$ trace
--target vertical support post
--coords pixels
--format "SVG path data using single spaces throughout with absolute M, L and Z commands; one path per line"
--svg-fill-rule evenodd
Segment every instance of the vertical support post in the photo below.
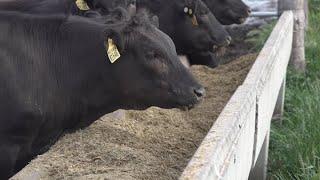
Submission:
M 249 176 L 249 180 L 266 180 L 267 178 L 267 170 L 268 158 L 269 146 L 270 132 L 268 132 L 266 136 L 261 150 L 256 163 L 252 170 L 251 171 Z
M 290 10 L 292 10 L 294 14 L 294 23 L 293 46 L 291 59 L 290 64 L 297 70 L 301 72 L 305 72 L 306 63 L 305 62 L 305 47 L 304 42 L 305 36 L 306 18 L 305 9 L 306 3 L 305 5 L 305 0 L 279 0 L 278 3 L 278 11 L 280 15 L 283 11 Z
M 284 109 L 285 94 L 286 84 L 286 79 L 284 79 L 279 92 L 278 98 L 276 103 L 275 110 L 273 116 L 273 120 L 278 121 L 279 121 L 281 125 L 282 124 L 282 120 Z
M 309 25 L 309 0 L 304 0 L 304 6 L 305 20 L 305 29 L 306 31 Z

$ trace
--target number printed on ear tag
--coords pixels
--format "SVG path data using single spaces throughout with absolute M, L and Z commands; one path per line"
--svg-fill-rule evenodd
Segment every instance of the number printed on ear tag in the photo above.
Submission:
M 194 26 L 198 26 L 198 22 L 196 16 L 194 14 L 191 18 L 192 23 Z
M 111 63 L 114 63 L 115 62 L 121 57 L 120 52 L 119 52 L 117 47 L 114 43 L 112 39 L 108 38 L 108 49 L 107 51 L 108 57 Z
M 85 11 L 90 10 L 89 6 L 88 5 L 85 1 L 86 0 L 76 0 L 76 4 L 79 9 Z

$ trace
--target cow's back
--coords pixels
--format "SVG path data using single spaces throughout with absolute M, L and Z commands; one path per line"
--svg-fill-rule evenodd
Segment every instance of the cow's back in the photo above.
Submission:
M 23 147 L 20 156 L 33 153 L 38 154 L 46 145 L 51 144 L 49 140 L 54 141 L 64 131 L 69 128 L 76 126 L 82 115 L 82 102 L 87 92 L 86 86 L 80 83 L 86 80 L 88 72 L 91 68 L 90 61 L 90 57 L 94 59 L 94 54 L 85 54 L 86 50 L 91 51 L 97 49 L 97 45 L 90 42 L 97 42 L 97 38 L 100 38 L 95 27 L 89 28 L 85 31 L 81 31 L 81 23 L 73 22 L 67 22 L 66 17 L 39 17 L 34 19 L 27 16 L 30 15 L 15 15 L 15 13 L 9 13 L 0 12 L 0 26 L 1 30 L 0 39 L 0 101 L 6 103 L 1 103 L 0 113 L 2 116 L 0 120 L 0 140 L 9 139 Z M 88 32 L 88 36 L 83 35 Z M 94 71 L 91 76 L 95 76 Z
M 0 10 L 15 11 L 27 13 L 38 14 L 49 14 L 62 13 L 66 13 L 70 12 L 75 4 L 73 0 L 7 0 L 5 1 L 1 1 L 0 4 Z

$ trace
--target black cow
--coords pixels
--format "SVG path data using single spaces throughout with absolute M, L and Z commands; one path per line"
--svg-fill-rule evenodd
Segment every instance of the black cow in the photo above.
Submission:
M 114 8 L 121 7 L 127 9 L 131 15 L 134 15 L 136 12 L 135 0 L 106 0 L 108 1 L 100 0 L 12 0 L 9 0 L 0 2 L 0 9 L 10 11 L 16 11 L 33 14 L 59 14 L 57 13 L 77 15 L 89 17 L 97 17 L 101 14 L 108 15 Z M 78 5 L 77 1 L 80 1 L 80 5 Z
M 207 65 L 211 67 L 216 67 L 218 63 L 213 52 L 213 47 L 218 46 L 225 46 L 229 44 L 232 39 L 201 0 L 174 0 L 176 1 L 168 0 L 137 0 L 137 6 L 141 9 L 147 8 L 153 13 L 159 16 L 160 24 L 160 29 L 169 35 L 173 40 L 177 48 L 179 54 L 188 56 L 191 64 L 200 64 Z M 132 15 L 136 10 L 135 0 L 86 0 L 86 4 L 95 11 L 76 12 L 75 8 L 69 8 L 66 10 L 74 12 L 73 14 L 88 13 L 84 15 L 90 17 L 93 12 L 99 12 L 103 14 L 109 13 L 115 6 L 125 6 Z M 34 0 L 26 2 L 28 0 L 17 0 L 25 3 L 20 3 L 23 10 L 23 12 L 34 12 L 32 11 L 43 13 L 58 11 L 66 8 L 66 1 L 60 0 Z M 75 1 L 68 1 L 74 7 Z M 8 9 L 7 7 L 2 8 L 0 3 L 0 9 Z M 35 4 L 39 4 L 41 1 L 40 5 L 33 5 Z M 27 4 L 27 6 L 23 6 L 23 4 Z M 191 9 L 193 12 L 189 14 Z M 52 6 L 56 6 L 53 9 Z M 184 11 L 188 8 L 186 12 Z M 98 17 L 94 15 L 93 17 Z
M 235 24 L 239 24 L 243 23 L 250 14 L 251 12 L 250 8 L 241 0 L 203 0 L 211 11 L 220 22 L 222 24 L 226 25 Z
M 33 14 L 59 14 L 59 13 L 63 14 L 82 15 L 80 16 L 94 17 L 99 16 L 98 12 L 90 10 L 89 8 L 87 9 L 83 9 L 78 7 L 75 0 L 6 0 L 8 1 L 4 1 L 0 2 L 0 10 L 12 11 L 16 11 L 21 12 Z
M 2 11 L 0 15 L 0 110 L 0 179 L 7 178 L 20 169 L 34 156 L 45 151 L 66 131 L 87 126 L 103 115 L 118 109 L 144 109 L 154 105 L 164 108 L 191 108 L 199 102 L 204 93 L 204 89 L 197 82 L 190 73 L 179 61 L 173 43 L 169 37 L 150 24 L 144 13 L 140 12 L 130 19 L 119 20 L 118 16 L 109 16 L 108 24 L 99 23 L 90 19 L 78 16 L 54 15 L 36 15 Z
M 216 67 L 217 61 L 213 53 L 213 46 L 224 46 L 229 44 L 231 39 L 229 35 L 206 6 L 201 0 L 137 0 L 137 9 L 146 8 L 159 17 L 160 29 L 170 36 L 173 40 L 176 46 L 178 54 L 182 55 L 186 55 L 189 57 L 191 64 L 200 64 L 207 65 L 211 67 Z
M 137 13 L 136 6 L 136 0 L 14 0 L 15 1 L 4 1 L 0 2 L 0 10 L 21 12 L 31 14 L 55 14 L 76 15 L 93 18 L 97 21 L 104 22 L 105 20 L 104 16 L 113 13 L 114 9 L 122 8 L 127 10 L 129 16 L 133 16 Z M 152 23 L 158 27 L 158 19 L 150 14 L 150 19 Z M 148 13 L 144 10 L 139 10 L 145 12 L 143 13 Z M 78 1 L 80 2 L 80 6 L 78 2 Z

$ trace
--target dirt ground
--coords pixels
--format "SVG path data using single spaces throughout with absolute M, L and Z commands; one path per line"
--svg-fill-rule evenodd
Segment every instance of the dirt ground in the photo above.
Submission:
M 238 58 L 230 63 L 221 66 L 215 69 L 211 69 L 203 66 L 197 66 L 190 68 L 195 75 L 205 87 L 207 92 L 206 97 L 202 103 L 194 109 L 186 112 L 175 109 L 171 110 L 166 110 L 158 108 L 151 108 L 145 111 L 122 111 L 124 115 L 117 118 L 114 116 L 105 116 L 86 129 L 78 131 L 75 133 L 66 135 L 53 146 L 50 151 L 31 162 L 29 168 L 38 169 L 48 173 L 41 179 L 108 179 L 112 180 L 119 179 L 159 180 L 176 179 L 180 176 L 183 170 L 219 114 L 232 95 L 239 85 L 243 82 L 257 55 L 255 54 L 248 54 Z

